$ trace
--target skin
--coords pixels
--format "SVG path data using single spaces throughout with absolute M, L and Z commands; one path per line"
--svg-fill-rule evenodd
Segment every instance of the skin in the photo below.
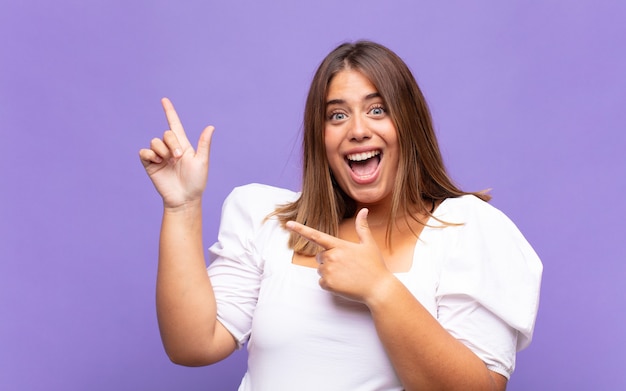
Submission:
M 202 214 L 201 199 L 207 181 L 210 145 L 214 127 L 207 127 L 200 136 L 196 152 L 190 144 L 176 112 L 170 101 L 164 98 L 162 103 L 170 129 L 166 131 L 161 139 L 156 138 L 151 141 L 150 148 L 139 150 L 140 159 L 155 187 L 163 199 L 163 216 L 159 246 L 156 298 L 158 322 L 164 347 L 171 360 L 178 364 L 190 366 L 208 365 L 224 359 L 235 350 L 236 344 L 229 332 L 217 321 L 215 299 L 210 281 L 207 275 L 202 240 Z
M 379 336 L 406 390 L 506 390 L 506 378 L 489 370 L 481 360 L 464 345 L 451 336 L 429 313 L 394 275 L 392 271 L 406 271 L 411 265 L 412 249 L 417 238 L 411 234 L 405 219 L 401 217 L 395 226 L 393 250 L 385 243 L 384 217 L 389 214 L 393 181 L 398 164 L 397 133 L 390 119 L 383 110 L 372 110 L 382 106 L 382 100 L 375 96 L 376 89 L 366 77 L 354 70 L 345 70 L 336 75 L 329 87 L 328 102 L 336 102 L 329 106 L 325 131 L 325 144 L 330 165 L 334 176 L 341 188 L 356 201 L 360 210 L 355 218 L 346 220 L 341 224 L 338 238 L 294 222 L 287 223 L 287 228 L 316 243 L 324 249 L 316 258 L 321 287 L 336 294 L 365 304 L 369 308 Z M 355 178 L 345 160 L 345 155 L 354 151 L 378 149 L 383 153 L 376 178 L 363 184 L 359 178 Z M 295 255 L 294 263 L 311 265 L 313 261 Z M 372 227 L 367 220 L 376 222 Z M 418 233 L 420 227 L 412 227 Z
M 342 71 L 335 76 L 329 86 L 327 99 L 326 122 L 324 133 L 325 137 L 324 142 L 329 165 L 338 184 L 345 192 L 361 206 L 368 205 L 372 214 L 389 209 L 399 158 L 399 149 L 396 129 L 391 119 L 386 113 L 382 99 L 373 85 L 361 73 L 354 71 Z M 380 151 L 380 162 L 374 175 L 365 178 L 357 177 L 351 170 L 346 158 L 349 154 L 366 152 Z
M 346 111 L 346 117 L 334 116 L 325 129 L 327 154 L 331 168 L 342 188 L 356 201 L 361 211 L 355 217 L 341 222 L 338 237 L 333 237 L 295 222 L 288 222 L 286 227 L 326 249 L 315 259 L 294 255 L 294 262 L 318 267 L 321 288 L 365 304 L 370 310 L 380 338 L 406 390 L 503 390 L 507 387 L 505 378 L 487 369 L 480 359 L 443 329 L 391 272 L 410 269 L 412 249 L 416 239 L 409 229 L 419 232 L 420 227 L 410 227 L 402 223 L 395 225 L 393 251 L 385 243 L 385 224 L 389 209 L 394 169 L 397 165 L 397 135 L 384 111 L 370 109 L 373 103 L 371 83 L 357 72 L 343 70 L 331 83 L 329 99 L 342 100 L 339 108 Z M 159 246 L 156 301 L 159 326 L 165 349 L 172 362 L 189 366 L 209 365 L 228 357 L 237 348 L 234 339 L 216 318 L 216 303 L 211 283 L 206 271 L 202 239 L 202 195 L 206 187 L 213 126 L 204 129 L 194 150 L 170 101 L 164 98 L 162 103 L 170 129 L 139 152 L 140 159 L 155 187 L 163 199 L 163 216 Z M 343 155 L 355 145 L 380 148 L 382 155 L 378 176 L 374 180 L 359 184 L 350 177 Z

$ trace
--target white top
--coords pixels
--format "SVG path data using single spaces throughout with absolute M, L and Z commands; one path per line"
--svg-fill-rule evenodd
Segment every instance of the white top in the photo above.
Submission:
M 292 264 L 293 251 L 287 247 L 289 235 L 275 218 L 265 219 L 277 206 L 293 201 L 300 195 L 291 191 L 257 184 L 235 188 L 224 203 L 218 241 L 210 249 L 210 274 L 218 305 L 218 319 L 232 334 L 241 346 L 248 341 L 248 368 L 240 386 L 239 391 L 314 390 L 402 390 L 401 385 L 378 337 L 367 306 L 336 296 L 320 288 L 316 269 Z M 513 223 L 499 210 L 473 196 L 446 199 L 435 211 L 435 216 L 443 221 L 462 224 L 443 227 L 433 218 L 423 230 L 415 247 L 412 267 L 408 272 L 395 274 L 443 327 L 481 358 L 490 369 L 509 377 L 514 368 L 516 351 L 526 347 L 531 341 L 538 305 L 542 264 L 533 250 Z

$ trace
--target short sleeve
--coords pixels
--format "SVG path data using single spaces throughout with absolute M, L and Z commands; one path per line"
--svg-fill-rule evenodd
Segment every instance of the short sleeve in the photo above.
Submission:
M 263 261 L 260 255 L 258 238 L 266 218 L 285 197 L 288 191 L 263 185 L 254 184 L 235 188 L 224 202 L 217 241 L 209 249 L 209 264 L 208 271 L 216 298 L 218 319 L 233 336 L 240 347 L 248 340 L 251 330 L 252 319 L 258 298 L 260 285 L 263 274 Z
M 538 307 L 542 268 L 540 259 L 512 221 L 499 210 L 473 196 L 467 196 L 455 201 L 460 212 L 453 212 L 448 215 L 461 225 L 444 228 L 450 232 L 446 235 L 449 248 L 442 267 L 437 294 L 439 321 L 453 336 L 465 344 L 486 363 L 489 368 L 507 377 L 514 371 L 516 351 L 527 347 L 532 338 Z M 443 215 L 443 220 L 450 221 Z

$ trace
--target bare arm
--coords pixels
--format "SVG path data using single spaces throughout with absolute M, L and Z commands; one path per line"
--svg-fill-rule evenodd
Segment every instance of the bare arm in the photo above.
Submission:
M 347 242 L 294 222 L 288 222 L 287 227 L 326 249 L 318 255 L 321 288 L 368 305 L 380 339 L 402 383 L 406 390 L 482 390 L 503 391 L 506 387 L 506 378 L 489 370 L 479 357 L 446 331 L 439 323 L 386 267 L 379 250 L 367 224 L 367 210 L 361 210 L 356 217 L 356 229 L 360 243 Z
M 163 200 L 164 210 L 160 237 L 156 300 L 158 321 L 165 350 L 172 361 L 183 365 L 196 366 L 214 363 L 230 355 L 236 347 L 235 341 L 225 328 L 217 321 L 215 297 L 206 269 L 202 239 L 202 212 L 201 201 L 207 178 L 210 145 L 213 128 L 208 126 L 200 136 L 196 152 L 190 144 L 174 108 L 169 100 L 163 99 L 162 103 L 170 128 L 161 139 L 153 139 L 150 148 L 140 150 L 140 158 L 149 176 Z
M 379 336 L 396 370 L 407 390 L 482 390 L 505 391 L 507 382 L 506 378 L 495 372 L 490 371 L 482 361 L 468 348 L 449 334 L 439 323 L 415 298 L 395 276 L 390 275 L 376 287 L 376 291 L 366 303 L 370 309 Z

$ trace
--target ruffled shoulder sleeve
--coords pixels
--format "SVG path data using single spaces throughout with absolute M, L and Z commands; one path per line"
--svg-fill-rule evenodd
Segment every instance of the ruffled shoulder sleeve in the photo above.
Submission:
M 439 207 L 443 210 L 438 215 L 443 221 L 460 224 L 443 228 L 447 248 L 441 267 L 437 296 L 440 310 L 440 322 L 456 337 L 464 342 L 487 362 L 494 361 L 494 365 L 503 367 L 508 374 L 513 370 L 516 350 L 524 349 L 531 341 L 538 309 L 542 267 L 540 259 L 514 223 L 499 210 L 474 196 L 466 196 L 447 200 Z
M 235 188 L 224 201 L 217 242 L 210 247 L 208 259 L 210 264 L 208 270 L 217 302 L 218 320 L 225 326 L 238 342 L 240 346 L 247 341 L 250 334 L 252 317 L 257 301 L 264 266 L 259 247 L 264 244 L 259 238 L 267 224 L 277 226 L 277 221 L 268 222 L 267 218 L 277 206 L 293 201 L 298 194 L 288 190 L 259 184 L 251 184 Z

